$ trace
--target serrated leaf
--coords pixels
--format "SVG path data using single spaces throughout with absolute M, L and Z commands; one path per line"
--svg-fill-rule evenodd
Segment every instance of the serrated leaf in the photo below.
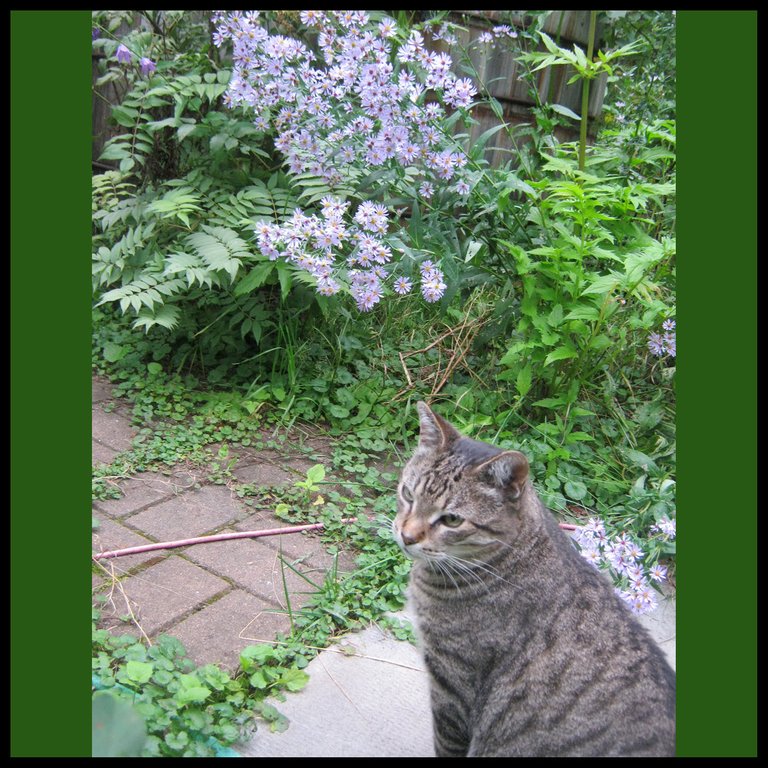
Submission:
M 532 366 L 530 363 L 521 369 L 516 378 L 516 386 L 518 393 L 521 398 L 525 396 L 531 388 L 532 380 Z
M 263 285 L 273 270 L 275 262 L 269 261 L 265 261 L 256 265 L 249 273 L 239 280 L 234 289 L 234 296 L 240 296 L 246 294 Z
M 556 361 L 576 357 L 577 353 L 573 348 L 566 346 L 560 346 L 548 354 L 544 362 L 544 366 L 547 366 Z
M 600 294 L 607 293 L 615 289 L 620 281 L 615 275 L 607 275 L 596 278 L 587 288 L 582 291 L 581 295 Z
M 562 407 L 566 404 L 562 398 L 545 398 L 532 403 L 533 406 L 552 409 Z

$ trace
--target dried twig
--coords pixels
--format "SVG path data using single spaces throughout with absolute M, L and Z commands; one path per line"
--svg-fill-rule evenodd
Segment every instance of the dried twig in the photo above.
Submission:
M 241 532 L 224 533 L 207 536 L 151 544 L 97 553 L 92 556 L 94 560 L 117 557 L 162 549 L 167 549 L 204 543 L 216 542 L 233 539 L 252 538 L 288 534 L 312 530 L 319 530 L 325 527 L 324 523 L 311 524 L 272 529 Z M 347 518 L 340 521 L 345 524 L 355 522 L 357 518 Z

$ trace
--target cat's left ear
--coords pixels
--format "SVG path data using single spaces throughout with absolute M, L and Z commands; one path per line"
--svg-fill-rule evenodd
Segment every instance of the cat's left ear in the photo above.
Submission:
M 417 405 L 420 423 L 420 444 L 431 449 L 445 449 L 461 437 L 460 433 L 446 420 L 438 414 L 432 411 L 424 402 L 420 401 Z
M 484 476 L 492 483 L 497 486 L 505 489 L 512 500 L 516 500 L 522 493 L 529 474 L 529 464 L 525 455 L 517 451 L 505 451 L 482 463 L 474 468 L 475 472 Z

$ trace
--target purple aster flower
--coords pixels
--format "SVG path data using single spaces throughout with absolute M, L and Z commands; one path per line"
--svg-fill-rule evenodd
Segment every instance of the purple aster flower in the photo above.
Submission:
M 650 333 L 648 341 L 648 346 L 652 354 L 659 357 L 663 356 L 665 354 L 666 350 L 664 339 L 660 334 L 654 333 Z
M 662 533 L 670 538 L 674 538 L 676 535 L 676 521 L 665 517 L 660 520 L 658 524 L 658 528 Z
M 156 65 L 153 61 L 146 57 L 142 57 L 140 61 L 140 70 L 142 75 L 147 75 L 156 70 Z
M 434 186 L 428 182 L 423 182 L 419 189 L 419 194 L 425 199 L 430 199 L 434 193 Z
M 380 22 L 379 26 L 379 30 L 382 36 L 386 38 L 390 38 L 395 36 L 397 30 L 396 23 L 392 18 L 388 17 L 384 17 L 384 19 Z
M 92 26 L 92 42 L 100 37 L 100 30 L 99 28 L 94 26 L 93 28 Z
M 601 555 L 598 549 L 594 547 L 589 547 L 587 546 L 582 549 L 580 554 L 591 564 L 598 568 L 602 561 Z
M 676 357 L 676 335 L 674 331 L 673 332 L 664 334 L 663 338 L 667 353 L 672 357 Z
M 124 64 L 129 63 L 132 59 L 132 55 L 128 48 L 124 45 L 120 44 L 117 49 L 116 53 L 116 57 L 119 62 Z
M 412 283 L 407 277 L 401 277 L 394 281 L 394 291 L 400 295 L 404 295 L 410 292 L 412 288 Z
M 656 564 L 649 569 L 649 575 L 652 580 L 660 582 L 666 580 L 667 574 L 667 569 L 664 565 Z
M 438 268 L 434 268 L 422 272 L 421 292 L 426 301 L 432 303 L 436 302 L 443 296 L 447 286 L 444 281 L 444 275 Z
M 455 190 L 459 195 L 464 196 L 468 195 L 470 191 L 470 186 L 465 180 L 459 180 L 455 186 Z
M 668 319 L 663 322 L 662 327 L 665 331 L 671 331 L 675 329 L 676 325 L 676 321 L 673 319 Z

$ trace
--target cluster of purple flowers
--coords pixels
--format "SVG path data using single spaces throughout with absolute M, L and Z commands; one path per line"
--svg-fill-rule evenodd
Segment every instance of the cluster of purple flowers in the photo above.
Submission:
M 636 614 L 648 613 L 657 607 L 656 593 L 650 581 L 662 582 L 666 579 L 667 571 L 665 566 L 655 563 L 647 570 L 643 564 L 644 552 L 627 534 L 623 533 L 615 537 L 609 536 L 602 522 L 592 517 L 585 526 L 576 529 L 572 536 L 579 546 L 583 557 L 598 568 L 604 567 L 611 569 L 623 584 L 615 588 L 620 598 L 626 602 L 632 612 Z M 666 521 L 671 524 L 671 534 L 667 537 L 674 537 L 674 521 Z
M 300 12 L 302 23 L 317 34 L 318 57 L 300 40 L 269 33 L 260 23 L 259 12 L 216 12 L 214 42 L 218 47 L 230 40 L 233 51 L 233 72 L 224 101 L 230 106 L 243 106 L 255 112 L 255 125 L 264 130 L 275 130 L 275 147 L 284 154 L 291 173 L 321 177 L 331 189 L 379 166 L 408 170 L 409 183 L 415 183 L 423 200 L 432 198 L 437 187 L 451 181 L 453 191 L 465 197 L 470 190 L 466 155 L 443 126 L 447 108 L 468 109 L 476 92 L 471 80 L 454 75 L 450 55 L 427 50 L 423 35 L 414 29 L 404 40 L 394 21 L 386 16 L 376 25 L 365 11 L 307 11 Z M 387 208 L 370 201 L 363 202 L 349 219 L 347 202 L 328 197 L 323 200 L 321 215 L 305 215 L 300 209 L 284 224 L 262 224 L 256 229 L 259 248 L 272 259 L 283 257 L 317 277 L 317 292 L 330 296 L 347 286 L 361 311 L 368 311 L 381 300 L 391 271 L 392 251 L 385 239 L 389 224 Z M 421 266 L 421 293 L 428 302 L 436 302 L 447 290 L 443 273 L 429 261 Z M 393 284 L 394 291 L 403 296 L 413 288 L 410 278 L 400 277 Z M 428 92 L 443 100 L 426 101 Z M 391 62 L 394 55 L 399 63 L 397 70 Z
M 675 331 L 676 323 L 672 318 L 664 321 L 662 325 L 663 333 L 650 333 L 648 341 L 648 346 L 652 354 L 658 357 L 668 355 L 672 357 L 676 357 L 676 335 Z
M 350 225 L 344 220 L 351 203 L 328 195 L 322 199 L 320 215 L 308 215 L 297 208 L 288 221 L 282 224 L 264 222 L 256 226 L 256 239 L 260 251 L 272 260 L 283 258 L 310 273 L 317 281 L 317 292 L 330 297 L 343 289 L 340 280 L 345 279 L 360 311 L 369 311 L 380 301 L 385 292 L 385 282 L 389 275 L 385 267 L 392 261 L 392 250 L 383 238 L 387 233 L 389 225 L 388 212 L 383 205 L 370 201 L 363 201 L 356 209 Z M 446 290 L 443 273 L 429 261 L 421 263 L 421 283 L 422 293 L 427 301 L 436 302 Z M 413 285 L 408 278 L 402 277 L 394 282 L 394 291 L 402 296 L 410 291 Z M 344 260 L 344 267 L 338 265 L 341 256 Z
M 463 153 L 440 125 L 446 109 L 438 100 L 424 103 L 427 91 L 442 96 L 443 103 L 454 108 L 467 109 L 477 91 L 469 78 L 459 78 L 451 71 L 452 57 L 426 49 L 423 35 L 415 29 L 395 52 L 401 66 L 397 74 L 391 62 L 392 42 L 397 35 L 396 23 L 388 17 L 375 26 L 364 11 L 302 11 L 301 22 L 316 32 L 321 57 L 316 67 L 312 51 L 299 40 L 269 33 L 259 24 L 259 12 L 216 13 L 214 43 L 219 46 L 229 39 L 233 47 L 233 75 L 224 101 L 231 106 L 242 105 L 256 111 L 256 125 L 266 130 L 273 125 L 277 131 L 275 146 L 285 154 L 290 171 L 322 177 L 332 188 L 354 173 L 356 168 L 393 164 L 412 169 L 428 178 L 449 180 L 467 164 Z

